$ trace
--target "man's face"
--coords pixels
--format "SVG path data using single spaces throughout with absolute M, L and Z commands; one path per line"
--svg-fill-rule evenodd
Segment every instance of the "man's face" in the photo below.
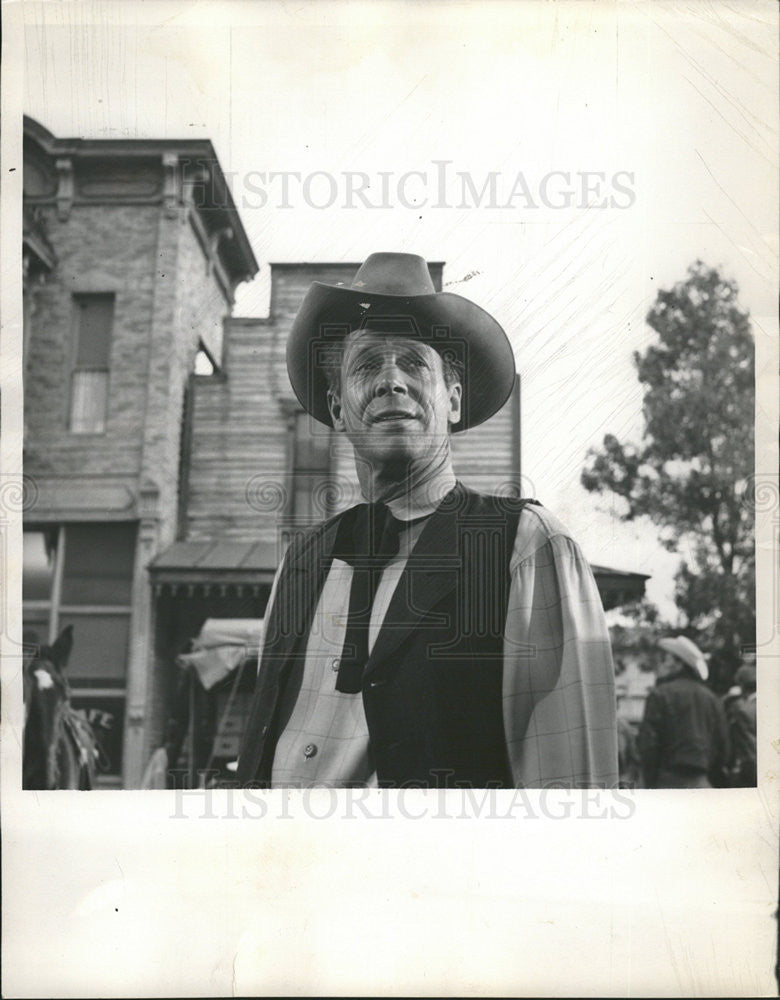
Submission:
M 330 392 L 328 397 L 334 428 L 347 434 L 360 458 L 381 467 L 399 463 L 434 461 L 447 445 L 449 427 L 460 419 L 461 386 L 457 382 L 448 387 L 445 381 L 441 357 L 429 346 L 416 340 L 359 332 L 351 335 L 346 341 L 341 370 L 341 392 Z

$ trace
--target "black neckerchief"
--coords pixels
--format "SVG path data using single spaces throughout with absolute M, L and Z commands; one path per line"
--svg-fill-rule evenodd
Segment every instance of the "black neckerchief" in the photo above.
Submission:
M 353 569 L 346 634 L 336 681 L 336 690 L 345 693 L 358 693 L 361 689 L 363 672 L 368 658 L 368 634 L 373 603 L 382 573 L 389 562 L 398 554 L 400 533 L 415 523 L 426 519 L 429 515 L 406 521 L 398 520 L 384 503 L 360 504 L 345 514 L 340 523 L 333 552 L 334 557 L 347 562 Z

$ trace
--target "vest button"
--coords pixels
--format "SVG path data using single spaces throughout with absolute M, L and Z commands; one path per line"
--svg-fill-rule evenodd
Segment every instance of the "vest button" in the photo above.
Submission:
M 312 758 L 317 754 L 318 750 L 317 746 L 314 744 L 307 744 L 303 752 L 305 758 Z
M 331 669 L 334 671 L 338 671 L 340 666 L 340 657 L 334 657 L 331 661 Z

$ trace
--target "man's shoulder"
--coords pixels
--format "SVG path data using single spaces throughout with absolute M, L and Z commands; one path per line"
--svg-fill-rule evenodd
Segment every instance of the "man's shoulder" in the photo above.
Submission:
M 531 557 L 545 546 L 556 540 L 565 547 L 569 547 L 579 554 L 579 548 L 565 524 L 539 501 L 534 498 L 521 498 L 496 494 L 480 493 L 469 488 L 464 488 L 472 509 L 489 516 L 494 514 L 517 515 L 517 528 L 512 559 L 513 566 Z
M 712 706 L 717 706 L 718 710 L 724 709 L 720 698 L 701 680 L 684 673 L 675 677 L 659 688 L 666 693 L 668 697 L 675 698 L 687 697 Z
M 344 517 L 350 516 L 361 505 L 356 505 L 338 512 L 325 520 L 311 524 L 297 525 L 293 528 L 288 529 L 289 542 L 286 556 L 290 559 L 296 559 L 305 552 L 316 550 L 323 541 L 337 531 L 339 525 Z
M 724 725 L 728 725 L 726 711 L 721 698 L 704 682 L 694 680 L 693 684 L 698 690 L 694 693 L 692 697 L 697 700 L 702 710 L 706 712 L 713 724 Z
M 548 509 L 538 502 L 526 508 L 527 513 L 525 519 L 527 526 L 545 539 L 549 539 L 559 536 L 568 539 L 572 539 L 570 531 L 562 521 Z
M 483 492 L 459 483 L 459 490 L 453 492 L 445 502 L 456 512 L 463 511 L 471 515 L 480 514 L 487 516 L 512 516 L 521 514 L 525 510 L 538 510 L 542 509 L 539 501 L 530 497 L 520 497 L 513 494 L 504 494 Z

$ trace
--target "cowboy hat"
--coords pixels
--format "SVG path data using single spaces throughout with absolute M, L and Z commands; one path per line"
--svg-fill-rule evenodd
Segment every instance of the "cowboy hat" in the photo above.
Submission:
M 705 682 L 708 677 L 708 668 L 705 656 L 693 642 L 684 636 L 659 639 L 658 646 L 671 654 L 695 671 Z
M 368 330 L 378 335 L 412 337 L 430 345 L 444 358 L 461 364 L 463 394 L 460 421 L 452 427 L 457 432 L 480 424 L 500 410 L 511 393 L 515 378 L 514 354 L 503 328 L 483 308 L 455 293 L 436 292 L 424 258 L 411 254 L 382 252 L 370 255 L 359 269 L 350 287 L 313 282 L 306 294 L 293 323 L 287 345 L 288 372 L 294 392 L 305 409 L 322 423 L 333 426 L 327 402 L 328 384 L 322 367 L 327 350 L 338 344 L 353 331 Z

